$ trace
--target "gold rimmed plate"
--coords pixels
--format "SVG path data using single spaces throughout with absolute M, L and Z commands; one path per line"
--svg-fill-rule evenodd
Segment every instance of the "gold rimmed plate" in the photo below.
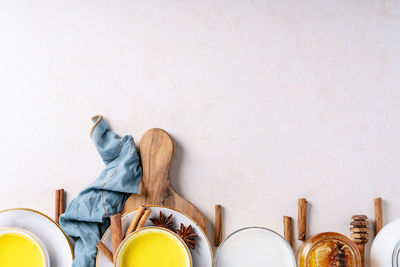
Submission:
M 150 218 L 159 217 L 160 210 L 165 216 L 173 215 L 174 220 L 175 224 L 175 228 L 179 228 L 179 227 L 182 222 L 185 226 L 192 225 L 194 233 L 196 233 L 198 237 L 196 239 L 196 246 L 194 250 L 190 249 L 191 254 L 193 263 L 193 267 L 212 267 L 213 261 L 213 256 L 211 246 L 208 240 L 206 235 L 196 223 L 189 217 L 183 214 L 176 210 L 161 206 L 150 206 L 151 212 Z M 132 219 L 136 213 L 136 209 L 123 214 L 122 219 L 122 227 L 123 233 L 125 233 Z M 96 260 L 96 267 L 112 267 L 114 266 L 103 254 L 98 252 Z M 110 251 L 112 251 L 112 243 L 110 227 L 104 234 L 101 240 Z M 152 223 L 149 219 L 145 225 L 146 226 L 152 226 Z
M 48 254 L 50 263 L 52 267 L 69 267 L 72 265 L 73 255 L 72 247 L 67 237 L 60 227 L 51 219 L 47 216 L 35 210 L 22 208 L 18 208 L 16 209 L 11 209 L 0 211 L 0 227 L 13 227 L 25 230 L 36 236 L 43 244 Z

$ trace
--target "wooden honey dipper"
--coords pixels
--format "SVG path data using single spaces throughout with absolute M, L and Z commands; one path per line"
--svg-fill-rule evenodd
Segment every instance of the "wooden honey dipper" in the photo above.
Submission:
M 352 220 L 350 223 L 350 227 L 351 237 L 358 248 L 360 252 L 362 261 L 361 266 L 363 267 L 364 265 L 364 253 L 365 245 L 368 241 L 370 235 L 370 231 L 369 222 L 367 221 L 368 217 L 365 215 L 354 215 L 353 217 L 352 215 Z

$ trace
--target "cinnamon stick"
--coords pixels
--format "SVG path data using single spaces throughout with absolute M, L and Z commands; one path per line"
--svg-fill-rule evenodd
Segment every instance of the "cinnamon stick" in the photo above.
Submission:
M 222 240 L 223 233 L 222 214 L 222 206 L 220 205 L 215 205 L 215 236 L 214 245 L 217 247 L 221 244 Z
M 60 217 L 65 211 L 65 202 L 64 195 L 65 197 L 64 190 L 65 189 L 59 189 L 60 194 L 59 203 L 59 211 Z
M 283 217 L 284 231 L 284 237 L 287 242 L 293 247 L 293 221 L 291 217 L 285 216 Z
M 110 261 L 111 262 L 113 262 L 113 255 L 109 249 L 100 241 L 97 245 L 98 250 L 104 254 Z
M 59 222 L 60 210 L 60 204 L 59 206 L 60 200 L 60 190 L 56 190 L 55 195 L 55 221 L 58 225 Z
M 151 213 L 151 210 L 150 209 L 146 209 L 144 213 L 140 219 L 136 228 L 136 230 L 137 230 L 143 227 L 147 221 L 147 220 Z
M 121 218 L 121 214 L 119 213 L 112 215 L 110 217 L 111 230 L 112 240 L 112 245 L 113 255 L 116 256 L 117 249 L 120 244 L 121 244 L 122 240 L 122 231 Z
M 383 221 L 382 216 L 383 213 L 382 208 L 382 198 L 379 197 L 379 198 L 374 199 L 374 205 L 375 223 L 375 234 L 379 234 L 377 233 L 382 229 L 383 225 Z
M 140 206 L 137 211 L 130 224 L 125 234 L 125 238 L 131 233 L 136 230 L 137 225 L 145 210 L 145 208 L 144 206 Z
M 304 241 L 306 239 L 306 235 L 307 217 L 307 200 L 304 198 L 299 198 L 298 201 L 298 219 L 297 226 L 298 236 L 298 240 Z

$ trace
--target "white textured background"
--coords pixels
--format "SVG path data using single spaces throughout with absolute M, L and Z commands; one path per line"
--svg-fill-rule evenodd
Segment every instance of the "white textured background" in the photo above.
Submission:
M 152 127 L 161 127 L 170 133 L 176 141 L 176 153 L 171 175 L 178 192 L 198 206 L 213 222 L 214 204 L 221 203 L 225 206 L 226 234 L 244 226 L 261 225 L 282 232 L 282 215 L 297 216 L 297 197 L 306 197 L 310 202 L 310 234 L 331 230 L 347 234 L 350 216 L 361 212 L 373 217 L 373 197 L 384 197 L 384 223 L 400 217 L 400 86 L 400 2 L 395 0 L 279 1 L 94 1 L 0 1 L 0 62 L 1 166 L 0 208 L 29 207 L 54 215 L 53 191 L 61 186 L 67 190 L 69 200 L 101 173 L 103 165 L 89 137 L 90 115 L 104 114 L 112 129 L 121 135 L 132 134 L 138 142 L 145 131 Z

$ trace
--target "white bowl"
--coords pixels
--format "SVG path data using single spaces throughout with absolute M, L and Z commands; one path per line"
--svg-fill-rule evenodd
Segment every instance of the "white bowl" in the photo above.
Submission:
M 21 235 L 32 241 L 40 250 L 41 254 L 42 255 L 44 264 L 43 267 L 48 267 L 50 266 L 50 262 L 48 253 L 45 247 L 41 241 L 33 234 L 23 229 L 11 227 L 7 227 L 3 228 L 0 228 L 0 236 L 12 233 Z
M 294 253 L 291 247 L 284 238 L 277 233 L 269 229 L 261 227 L 249 227 L 238 230 L 231 234 L 221 243 L 216 252 L 214 260 L 214 267 L 222 267 L 231 266 L 229 267 L 244 266 L 258 267 L 260 266 L 283 267 L 297 267 L 297 265 Z
M 126 237 L 123 241 L 119 246 L 117 250 L 116 255 L 114 262 L 114 267 L 118 267 L 122 258 L 123 250 L 124 247 L 137 237 L 143 234 L 150 232 L 162 232 L 162 233 L 167 235 L 178 242 L 176 243 L 178 244 L 184 249 L 186 256 L 186 263 L 187 261 L 186 267 L 192 267 L 192 259 L 191 254 L 189 249 L 185 243 L 178 235 L 171 231 L 167 229 L 159 227 L 151 226 L 149 227 L 145 227 L 135 231 Z

